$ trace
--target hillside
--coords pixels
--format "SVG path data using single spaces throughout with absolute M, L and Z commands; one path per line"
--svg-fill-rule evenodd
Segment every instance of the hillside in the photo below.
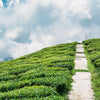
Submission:
M 92 82 L 94 92 L 95 94 L 94 93 L 95 97 L 95 100 L 100 100 L 100 39 L 89 39 L 91 40 L 87 40 L 83 42 L 85 47 L 88 60 L 88 66 L 92 74 L 92 80 L 93 84 Z
M 73 72 L 75 55 L 76 47 L 77 42 L 72 42 L 74 43 L 61 44 L 43 49 L 34 53 L 27 55 L 24 56 L 17 59 L 5 62 L 1 62 L 0 65 L 0 100 L 44 100 L 45 97 L 45 100 L 67 100 L 67 95 L 69 91 L 71 88 L 72 76 Z

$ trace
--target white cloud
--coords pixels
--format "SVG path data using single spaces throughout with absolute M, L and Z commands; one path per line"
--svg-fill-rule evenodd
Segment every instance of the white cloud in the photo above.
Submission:
M 45 1 L 41 0 L 27 0 L 26 3 L 19 4 L 13 8 L 9 8 L 8 6 L 8 10 L 7 8 L 5 12 L 4 10 L 4 12 L 0 17 L 0 22 L 2 23 L 6 22 L 5 23 L 9 25 L 10 24 L 16 24 L 18 20 L 19 21 L 21 22 L 19 23 L 25 24 L 25 22 L 26 22 L 35 14 L 37 9 L 39 6 L 46 7 L 52 6 L 54 9 L 54 11 L 59 11 L 59 15 L 62 15 L 62 17 L 67 17 L 65 16 L 71 14 L 72 16 L 76 15 L 80 17 L 86 17 L 90 18 L 91 17 L 89 5 L 89 0 L 82 0 L 84 1 L 77 0 L 73 0 L 75 1 L 71 0 L 70 1 L 68 0 L 43 0 Z M 10 2 L 15 2 L 11 0 Z M 12 20 L 9 20 L 10 19 Z
M 18 58 L 16 57 L 22 56 L 29 53 L 28 46 L 28 44 L 24 44 L 14 43 L 14 47 L 13 45 L 9 50 L 9 53 L 10 51 L 13 58 Z
M 1 57 L 0 59 L 0 62 L 4 61 Z
M 71 41 L 78 40 L 78 41 L 83 40 L 84 36 L 83 37 L 84 33 L 90 34 L 90 32 L 94 32 L 95 29 L 96 33 L 99 29 L 99 26 L 94 27 L 94 25 L 87 29 L 82 26 L 81 21 L 82 20 L 88 19 L 92 20 L 91 8 L 90 5 L 91 1 L 89 0 L 82 0 L 84 1 L 76 0 L 27 0 L 23 3 L 18 3 L 20 2 L 19 0 L 15 0 L 15 2 L 14 2 L 11 0 L 10 4 L 14 3 L 14 7 L 10 6 L 7 8 L 2 10 L 1 14 L 0 15 L 0 31 L 1 29 L 0 36 L 1 40 L 0 41 L 0 55 L 2 55 L 2 57 L 0 59 L 4 59 L 6 56 L 11 56 L 14 58 L 33 52 L 45 47 L 53 45 L 59 43 L 67 42 Z M 48 16 L 50 20 L 50 22 L 48 25 L 48 20 L 46 23 L 46 19 Z M 46 24 L 43 27 L 42 23 Z M 1 54 L 3 51 L 5 55 Z M 47 15 L 45 18 L 45 14 Z
M 0 7 L 4 7 L 3 6 L 2 0 L 0 0 Z
M 16 3 L 20 3 L 20 0 L 15 0 Z
M 3 40 L 0 40 L 0 50 L 3 50 L 6 46 Z
M 9 6 L 10 6 L 15 2 L 12 0 L 10 1 L 9 2 Z
M 2 0 L 0 0 L 0 13 L 2 11 L 3 7 L 3 5 Z
M 51 41 L 47 40 L 51 38 L 47 36 L 48 37 L 43 36 L 45 37 L 42 36 L 42 42 L 35 40 L 33 40 L 30 44 L 26 43 L 24 44 L 11 41 L 10 44 L 11 42 L 12 47 L 8 50 L 11 54 L 13 58 L 15 58 L 28 54 L 41 49 L 41 48 L 49 46 L 50 44 L 47 43 Z M 47 38 L 47 39 L 46 40 L 46 38 Z
M 27 23 L 26 22 L 30 20 L 30 19 L 34 14 L 35 13 L 39 3 L 38 2 L 40 1 L 36 0 L 38 1 L 33 0 L 29 0 L 31 1 L 28 1 L 25 3 L 15 5 L 15 7 L 11 8 L 13 7 L 9 7 L 3 10 L 0 16 L 0 20 L 1 24 L 5 24 L 8 28 L 9 25 L 11 27 L 16 26 L 17 23 L 21 25 L 22 23 L 23 25 Z
M 44 0 L 44 2 L 42 2 L 42 0 L 41 1 L 41 3 L 43 6 L 47 6 L 51 5 L 54 6 L 55 9 L 61 10 L 61 14 L 65 15 L 69 14 L 73 15 L 71 16 L 78 15 L 80 17 L 86 17 L 91 18 L 90 10 L 90 6 L 89 8 L 90 4 L 89 6 L 90 0 L 82 0 L 84 1 L 76 0 Z
M 77 0 L 72 1 L 74 0 L 70 0 L 69 6 L 69 10 L 72 11 L 72 15 L 74 15 L 78 14 L 80 18 L 81 17 L 84 17 L 82 18 L 86 17 L 91 18 L 90 9 L 90 3 L 89 5 L 90 1 L 89 3 L 90 0 L 81 0 L 83 1 Z
M 12 40 L 17 38 L 19 36 L 19 32 L 23 29 L 22 28 L 18 28 L 18 27 L 14 29 L 12 29 L 7 31 L 5 35 L 5 38 L 10 39 Z

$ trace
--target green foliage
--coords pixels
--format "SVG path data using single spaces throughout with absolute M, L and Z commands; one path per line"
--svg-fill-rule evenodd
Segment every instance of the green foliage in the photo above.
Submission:
M 88 55 L 88 57 L 92 64 L 89 65 L 90 71 L 91 69 L 92 75 L 93 87 L 95 94 L 95 100 L 100 100 L 100 39 L 89 39 L 91 40 L 87 40 L 83 42 L 85 45 L 86 50 Z
M 89 39 L 91 40 L 87 40 L 83 42 L 85 45 L 85 47 L 87 51 L 90 56 L 91 63 L 92 62 L 95 66 L 96 67 L 100 67 L 100 62 L 99 64 L 100 60 L 100 39 Z
M 30 98 L 26 98 L 14 99 L 9 99 L 12 100 L 65 100 L 63 96 L 49 96 L 47 97 L 38 97 Z M 66 100 L 67 100 L 67 99 L 66 98 Z
M 6 84 L 6 82 L 0 85 L 0 91 L 3 92 L 7 92 L 8 90 L 8 92 L 12 90 L 21 88 L 25 86 L 39 85 L 50 86 L 55 87 L 58 92 L 62 94 L 63 93 L 68 92 L 71 86 L 70 84 L 72 80 L 71 81 L 71 76 L 69 72 L 67 71 L 60 71 L 55 73 L 54 71 L 55 74 L 50 75 L 50 74 L 49 72 L 49 77 L 44 77 L 32 79 L 20 81 L 16 82 L 18 81 L 11 82 L 7 82 Z M 63 89 L 62 90 L 62 91 L 59 90 Z
M 42 97 L 52 95 L 57 95 L 57 94 L 56 90 L 50 87 L 42 86 L 32 86 L 30 87 L 26 87 L 19 89 L 8 92 L 2 93 L 0 95 L 0 99 L 4 99 L 3 100 L 5 99 L 16 98 L 21 98 L 28 97 L 26 98 L 35 97 Z
M 66 99 L 64 97 L 65 93 L 67 96 L 69 89 L 70 91 L 71 85 L 72 79 L 71 79 L 73 72 L 75 55 L 76 45 L 78 43 L 74 42 L 73 43 L 61 44 L 54 46 L 46 48 L 28 55 L 23 56 L 19 58 L 10 61 L 2 62 L 0 64 L 0 100 L 41 100 L 62 100 Z

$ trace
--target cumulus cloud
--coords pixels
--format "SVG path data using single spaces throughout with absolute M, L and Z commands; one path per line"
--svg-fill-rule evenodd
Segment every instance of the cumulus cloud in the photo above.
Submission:
M 13 40 L 17 38 L 19 34 L 18 33 L 23 29 L 19 28 L 14 28 L 16 29 L 7 30 L 6 35 L 5 33 L 5 38 Z
M 94 1 L 88 0 L 82 0 L 84 1 L 76 0 L 11 0 L 7 1 L 8 7 L 5 8 L 2 6 L 7 4 L 0 1 L 0 50 L 0 61 L 2 61 L 6 59 L 16 58 L 24 55 L 41 49 L 48 46 L 54 45 L 58 43 L 70 42 L 75 41 L 80 41 L 84 40 L 85 35 L 87 34 L 89 38 L 96 37 L 100 36 L 99 35 L 99 28 L 100 24 L 99 23 L 97 25 L 96 20 L 98 23 L 99 18 L 96 14 L 97 14 L 96 11 L 99 11 L 99 3 L 97 9 L 93 8 L 95 5 Z
M 4 6 L 3 5 L 2 0 L 0 2 L 0 7 Z

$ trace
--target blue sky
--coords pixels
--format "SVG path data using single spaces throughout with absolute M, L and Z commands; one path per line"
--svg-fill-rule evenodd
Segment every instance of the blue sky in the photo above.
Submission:
M 6 0 L 2 0 L 2 1 L 4 5 L 4 7 L 8 7 L 7 6 L 8 1 Z
M 6 59 L 16 58 L 33 52 L 41 49 L 45 47 L 51 46 L 59 43 L 63 43 L 75 41 L 80 41 L 84 40 L 86 34 L 88 38 L 100 38 L 99 32 L 100 30 L 100 1 L 98 0 L 82 0 L 84 1 L 78 0 L 1 0 L 0 3 L 0 61 L 4 61 Z

